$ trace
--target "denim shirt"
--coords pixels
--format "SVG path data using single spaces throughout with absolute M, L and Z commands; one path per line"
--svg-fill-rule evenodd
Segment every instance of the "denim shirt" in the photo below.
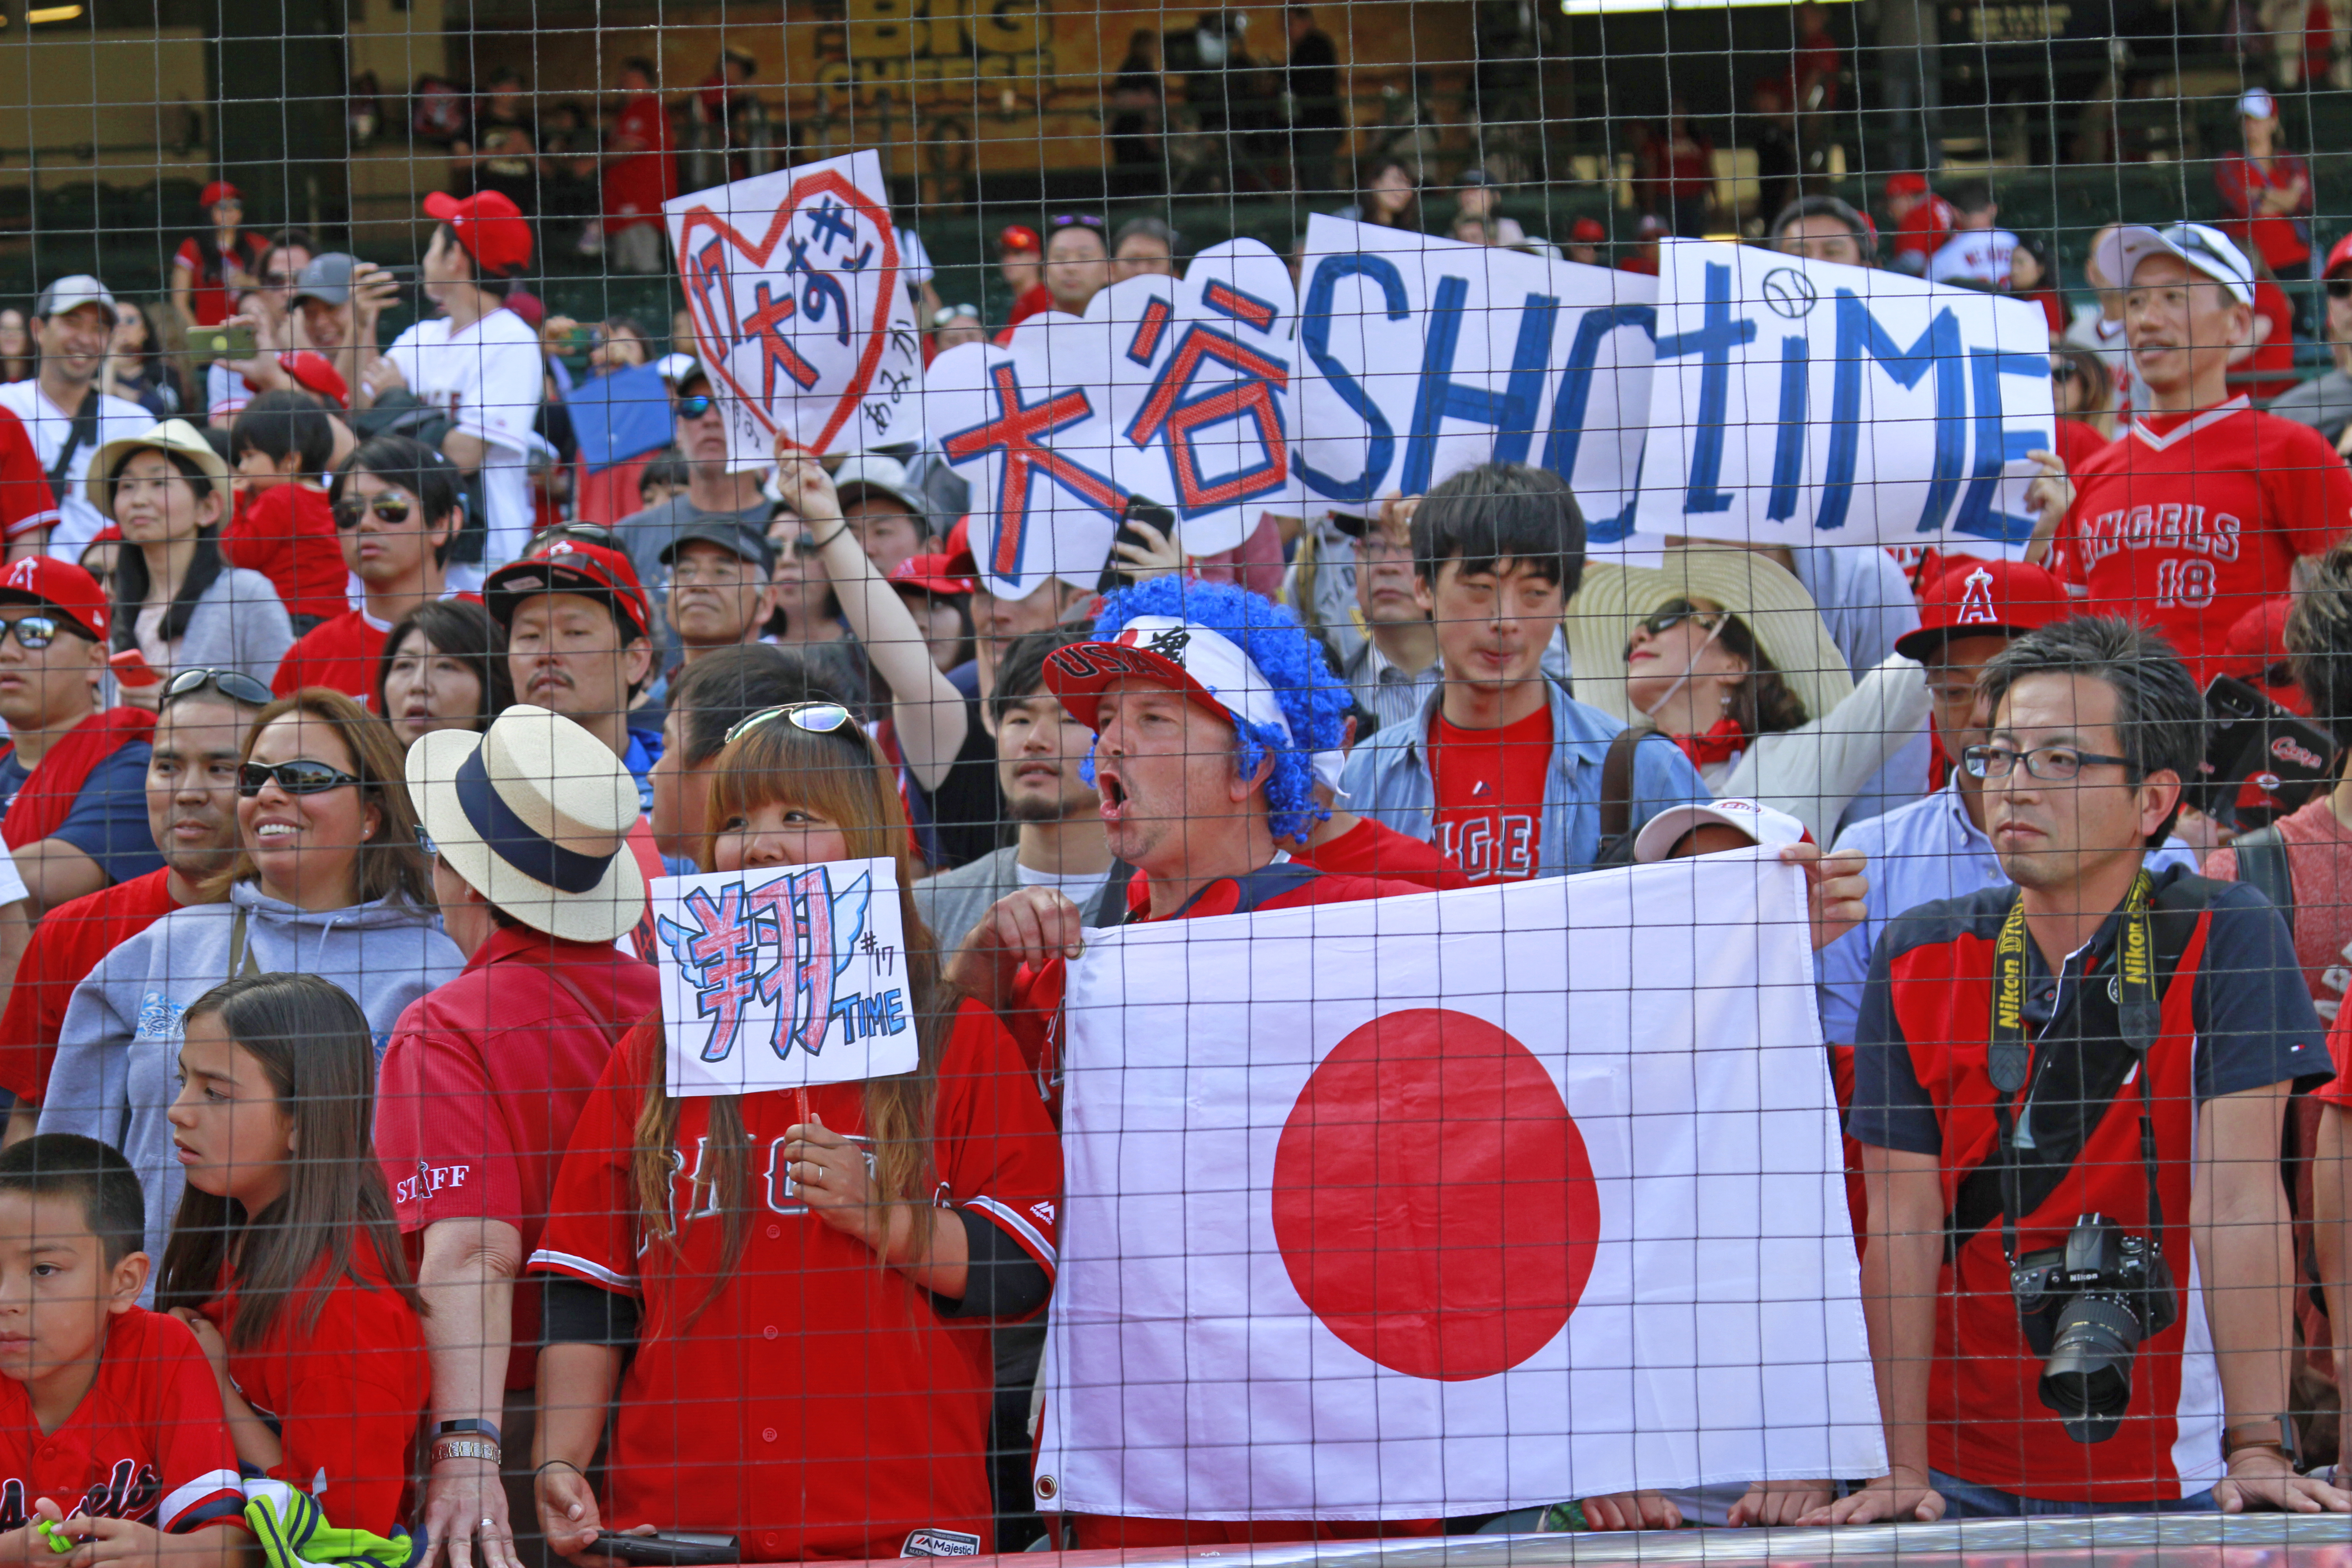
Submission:
M 1547 773 L 1538 877 L 1560 876 L 1589 869 L 1600 850 L 1601 775 L 1610 742 L 1625 727 L 1603 711 L 1575 700 L 1559 681 L 1546 680 L 1546 693 L 1551 719 L 1553 754 Z M 1426 742 L 1444 693 L 1442 685 L 1433 689 L 1412 722 L 1382 728 L 1355 748 L 1343 772 L 1341 806 L 1424 842 L 1433 840 L 1435 793 Z M 1629 830 L 1635 830 L 1658 812 L 1672 805 L 1707 802 L 1713 795 L 1684 752 L 1664 735 L 1645 737 L 1635 748 Z

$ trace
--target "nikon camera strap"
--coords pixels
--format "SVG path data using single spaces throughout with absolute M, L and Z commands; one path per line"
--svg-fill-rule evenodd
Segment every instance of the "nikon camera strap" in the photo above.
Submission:
M 2000 1097 L 1996 1105 L 1997 1142 L 1994 1152 L 2003 1255 L 2013 1265 L 2017 1259 L 2018 1172 L 2014 1126 L 2021 1091 L 2030 1099 L 2029 1078 L 2032 1053 L 2023 1033 L 2022 1011 L 2029 937 L 2021 890 L 2013 900 L 1996 942 L 1988 1074 Z M 2147 1057 L 2161 1030 L 2161 999 L 2151 918 L 2153 879 L 2144 868 L 2137 876 L 2125 903 L 2116 984 L 2123 1044 L 2134 1058 L 2140 1100 L 2140 1146 L 2147 1189 L 2147 1217 L 2151 1244 L 2160 1255 L 2164 1223 L 2158 1188 Z

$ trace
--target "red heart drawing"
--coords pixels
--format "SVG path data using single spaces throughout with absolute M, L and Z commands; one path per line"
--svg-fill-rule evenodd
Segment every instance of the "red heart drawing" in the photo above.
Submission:
M 832 194 L 846 207 L 866 216 L 880 234 L 883 250 L 874 317 L 855 375 L 809 451 L 824 454 L 868 390 L 884 348 L 898 263 L 895 232 L 886 206 L 863 193 L 838 170 L 824 170 L 795 181 L 776 210 L 764 237 L 754 244 L 707 205 L 693 206 L 684 215 L 677 248 L 682 271 L 694 253 L 694 235 L 698 226 L 710 229 L 756 268 L 763 268 L 801 205 L 811 195 Z M 712 343 L 734 347 L 709 314 L 708 299 L 698 289 L 687 288 L 688 311 L 696 322 L 704 367 L 729 386 L 746 409 L 772 431 L 776 426 L 761 411 L 760 403 L 726 369 L 727 353 L 710 353 Z

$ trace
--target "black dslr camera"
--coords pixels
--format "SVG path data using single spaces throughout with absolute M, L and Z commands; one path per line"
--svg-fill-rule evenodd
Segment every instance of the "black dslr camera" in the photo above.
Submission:
M 2131 1399 L 2133 1364 L 2140 1341 L 2168 1330 L 2179 1314 L 2170 1270 L 2158 1247 L 2147 1237 L 2125 1233 L 2102 1214 L 2080 1216 L 2063 1245 L 2025 1254 L 2012 1264 L 2012 1290 L 2029 1346 L 2046 1362 L 2038 1385 L 2041 1402 L 2059 1415 L 2068 1435 L 2081 1444 L 2104 1442 L 2115 1436 Z

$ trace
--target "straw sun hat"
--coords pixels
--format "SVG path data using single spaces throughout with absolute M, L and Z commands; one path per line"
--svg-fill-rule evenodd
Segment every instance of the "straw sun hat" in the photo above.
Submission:
M 201 433 L 184 419 L 163 420 L 136 437 L 117 437 L 100 447 L 90 463 L 85 482 L 87 498 L 103 517 L 112 517 L 113 487 L 121 468 L 140 451 L 155 450 L 187 459 L 210 479 L 215 492 L 226 495 L 230 478 L 228 466 Z
M 517 703 L 504 710 L 485 732 L 438 730 L 421 737 L 406 753 L 405 773 L 421 823 L 441 859 L 489 902 L 533 929 L 570 941 L 607 943 L 635 927 L 646 910 L 646 883 L 625 838 L 640 815 L 636 787 L 611 749 L 574 721 L 541 707 Z
M 1643 719 L 1626 695 L 1624 653 L 1638 623 L 1671 600 L 1704 600 L 1737 615 L 1805 709 L 1808 719 L 1822 719 L 1854 689 L 1843 656 L 1809 595 L 1793 575 L 1762 554 L 1738 548 L 1669 549 L 1657 569 L 1591 563 L 1565 616 L 1575 698 L 1630 723 Z

